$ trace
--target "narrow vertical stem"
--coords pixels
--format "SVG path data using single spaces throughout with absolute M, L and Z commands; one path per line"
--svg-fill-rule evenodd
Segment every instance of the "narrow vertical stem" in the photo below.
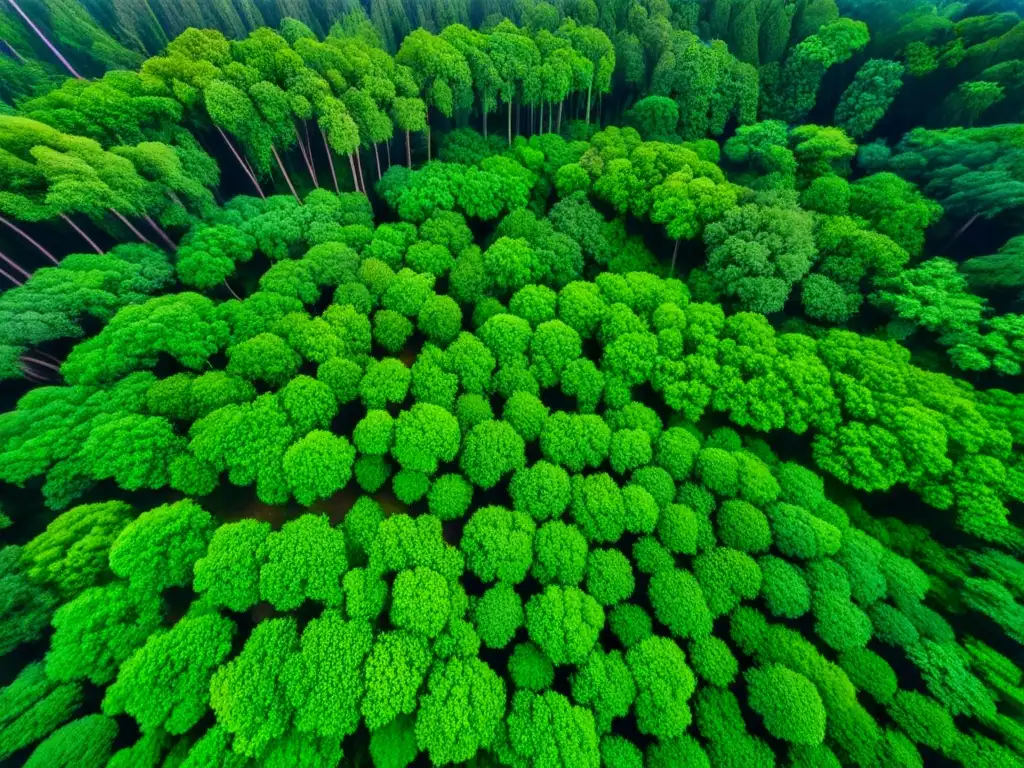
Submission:
M 411 146 L 410 131 L 406 130 L 406 142 L 407 162 L 407 166 L 411 171 Z
M 21 287 L 24 283 L 20 280 L 1 268 L 0 269 L 0 275 L 1 275 L 9 280 L 17 286 Z
M 379 154 L 378 145 L 375 141 L 374 145 L 374 150 L 376 165 L 378 176 L 378 181 L 380 181 L 382 176 L 380 159 Z
M 589 125 L 590 119 L 591 106 L 592 94 L 592 82 L 588 87 L 586 107 L 586 121 Z
M 8 40 L 4 39 L 0 40 L 17 60 L 23 65 L 26 64 L 26 60 L 24 58 L 13 46 Z
M 386 143 L 387 161 L 388 165 L 388 169 L 390 169 L 392 164 L 391 155 L 391 140 L 389 139 Z
M 27 280 L 32 275 L 11 259 L 1 252 L 0 253 L 0 259 L 6 263 L 18 272 L 22 274 Z
M 481 108 L 483 113 L 482 119 L 483 127 L 483 135 L 485 139 L 487 139 L 488 133 L 488 113 L 485 106 L 484 108 L 483 104 Z
M 969 228 L 970 228 L 981 215 L 982 214 L 978 213 L 972 216 L 953 236 L 950 242 L 952 243 L 956 240 Z
M 678 238 L 675 242 L 670 270 L 670 277 L 674 274 L 674 270 L 675 270 L 678 252 L 679 242 Z
M 251 181 L 256 188 L 261 199 L 266 199 L 259 183 L 252 170 L 237 151 L 223 130 L 219 126 L 215 126 L 218 132 L 236 160 L 242 168 L 244 173 L 248 176 Z
M 554 107 L 553 103 L 550 102 L 548 112 L 548 133 L 552 132 L 553 119 Z
M 225 278 L 223 283 L 228 290 L 234 298 L 241 301 L 241 297 L 236 293 L 230 285 Z
M 317 182 L 315 172 L 312 165 L 310 156 L 307 152 L 306 148 L 296 126 L 293 124 L 296 139 L 302 156 L 314 185 L 318 188 L 319 186 Z
M 108 209 L 141 241 L 151 245 L 151 241 L 147 238 L 126 218 L 119 212 L 112 208 Z
M 158 235 L 168 246 L 172 252 L 177 252 L 177 245 L 158 224 L 157 222 L 152 219 L 148 214 L 143 218 L 154 230 Z
M 431 127 L 428 121 L 426 128 L 427 148 L 428 163 L 432 160 L 431 150 Z
M 312 154 L 312 146 L 309 135 L 308 124 L 304 119 L 303 126 L 306 146 L 315 186 L 319 189 L 319 186 L 316 169 L 315 161 Z
M 562 112 L 564 104 L 564 98 L 559 104 L 558 118 L 557 122 L 557 126 L 556 130 L 560 135 L 560 128 L 562 116 Z
M 20 359 L 27 362 L 37 365 L 39 365 L 59 373 L 60 369 L 58 366 L 43 360 L 26 355 L 22 355 Z
M 508 106 L 508 129 L 507 127 L 508 136 L 507 138 L 509 147 L 511 144 L 511 131 L 512 119 L 513 101 L 515 100 L 510 100 Z
M 329 165 L 336 193 L 340 193 L 335 167 L 334 165 L 331 151 L 325 135 L 321 128 L 320 131 L 322 137 L 325 150 L 329 163 Z
M 355 163 L 352 152 L 348 152 L 348 157 L 350 164 L 350 168 L 353 179 L 354 187 L 356 192 L 360 192 L 359 178 L 356 170 Z
M 32 245 L 54 264 L 59 264 L 59 261 L 44 247 L 26 232 L 12 222 L 0 215 L 0 223 L 6 226 L 16 233 Z
M 73 77 L 81 80 L 85 79 L 77 72 L 71 64 L 56 47 L 43 33 L 40 29 L 20 7 L 15 0 L 8 0 L 8 2 L 47 47 L 58 59 Z
M 297 202 L 301 205 L 302 202 L 298 195 L 292 182 L 275 147 L 271 147 L 274 157 L 280 170 L 286 181 L 288 186 Z
M 367 189 L 365 184 L 365 180 L 363 174 L 361 159 L 361 154 L 357 148 L 356 154 L 357 170 L 358 168 L 360 186 L 362 187 L 363 194 L 367 194 Z
M 104 255 L 104 251 L 68 216 L 64 214 L 60 214 L 60 217 L 75 231 L 90 245 L 97 254 Z

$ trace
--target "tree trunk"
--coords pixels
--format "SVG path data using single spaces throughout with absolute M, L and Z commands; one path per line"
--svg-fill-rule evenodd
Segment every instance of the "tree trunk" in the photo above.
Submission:
M 330 170 L 336 193 L 340 193 L 339 185 L 338 185 L 335 167 L 334 165 L 331 151 L 325 135 L 322 129 L 319 129 L 322 137 L 325 150 L 329 163 Z
M 72 76 L 80 80 L 85 80 L 74 68 L 71 64 L 61 53 L 24 11 L 20 7 L 15 0 L 7 0 L 11 6 L 62 64 Z
M 978 213 L 974 215 L 955 233 L 950 241 L 950 245 L 954 242 L 971 227 L 982 214 Z
M 592 94 L 592 83 L 588 86 L 586 106 L 586 121 L 589 125 L 590 119 L 591 104 Z
M 386 148 L 388 169 L 390 170 L 392 162 L 391 159 L 391 150 L 390 152 L 391 138 L 385 144 Z
M 29 234 L 13 223 L 0 215 L 0 223 L 6 226 L 32 245 L 54 264 L 59 264 L 59 261 L 43 246 L 33 238 Z
M 319 186 L 315 162 L 312 152 L 312 146 L 309 135 L 308 128 L 308 124 L 304 119 L 303 124 L 306 146 L 312 171 L 313 180 L 316 187 L 319 188 Z
M 367 189 L 365 184 L 365 180 L 363 174 L 361 159 L 361 153 L 357 148 L 356 155 L 356 159 L 357 167 L 359 175 L 360 186 L 362 187 L 363 195 L 367 194 Z
M 315 187 L 319 187 L 316 179 L 316 175 L 311 160 L 311 156 L 308 152 L 298 131 L 297 126 L 293 125 L 296 139 L 302 156 L 310 176 L 313 181 Z
M 488 123 L 488 114 L 486 109 L 482 103 L 481 107 L 482 111 L 483 135 L 485 139 L 487 139 Z
M 310 177 L 316 187 L 319 187 L 316 183 L 315 174 L 311 161 L 310 155 L 298 131 L 297 126 L 293 125 L 295 135 L 300 152 L 306 166 Z
M 225 278 L 223 282 L 224 285 L 228 290 L 234 298 L 241 301 L 241 297 L 236 293 L 230 285 Z
M 521 126 L 522 108 L 523 106 L 521 102 L 516 111 L 516 126 L 515 130 L 516 136 L 522 136 Z
M 511 136 L 512 114 L 514 100 L 510 100 L 508 106 L 508 145 L 511 146 Z
M 0 40 L 17 60 L 20 64 L 25 65 L 26 61 L 22 55 L 18 52 L 8 40 L 4 39 Z
M 109 208 L 109 210 L 141 241 L 148 244 L 152 244 L 150 240 L 143 235 L 130 221 L 119 212 L 113 208 Z
M 378 144 L 375 142 L 373 143 L 376 165 L 378 176 L 378 181 L 380 181 L 382 176 L 380 159 L 379 155 Z
M 19 265 L 0 251 L 0 259 L 9 265 L 18 272 L 22 274 L 27 279 L 31 277 L 31 274 L 24 269 Z
M 405 142 L 407 155 L 407 166 L 411 171 L 411 146 L 410 131 L 406 130 L 406 140 Z
M 553 103 L 550 103 L 548 113 L 548 133 L 552 133 L 553 117 L 554 107 Z
M 543 99 L 540 103 L 539 114 L 539 128 L 538 133 L 543 133 L 544 117 L 544 104 Z
M 426 128 L 427 150 L 428 159 L 428 163 L 432 160 L 431 146 L 431 129 L 428 121 Z
M 27 362 L 44 367 L 57 372 L 60 373 L 60 368 L 52 363 L 32 357 L 23 354 L 20 359 Z
M 529 132 L 532 134 L 534 130 L 535 116 L 535 108 L 532 103 L 529 107 L 529 118 L 528 122 L 529 128 Z M 517 133 L 518 131 L 518 114 L 517 116 Z
M 16 278 L 1 268 L 0 269 L 0 275 L 8 279 L 14 284 L 19 287 L 25 284 L 22 281 Z
M 302 202 L 298 195 L 292 182 L 275 147 L 271 146 L 272 152 L 277 164 L 285 179 L 289 188 L 297 202 L 301 205 Z
M 350 164 L 350 168 L 353 179 L 354 187 L 356 192 L 361 192 L 358 174 L 355 165 L 355 163 L 352 152 L 348 152 L 348 157 Z
M 144 216 L 144 218 L 147 222 L 157 233 L 160 238 L 168 245 L 172 252 L 177 252 L 177 245 L 158 224 L 157 222 L 152 219 L 149 215 Z
M 60 214 L 60 217 L 75 231 L 93 248 L 95 252 L 101 255 L 104 255 L 104 251 L 68 216 L 64 214 Z
M 677 239 L 675 242 L 670 270 L 670 278 L 674 273 L 676 265 L 678 250 L 680 241 Z
M 558 118 L 557 123 L 557 131 L 560 135 L 560 128 L 562 116 L 562 112 L 564 104 L 564 98 L 559 104 Z
M 252 170 L 236 150 L 223 130 L 219 126 L 215 126 L 218 132 L 236 160 L 242 168 L 244 173 L 248 176 L 250 180 L 256 188 L 261 199 L 266 199 L 264 194 Z

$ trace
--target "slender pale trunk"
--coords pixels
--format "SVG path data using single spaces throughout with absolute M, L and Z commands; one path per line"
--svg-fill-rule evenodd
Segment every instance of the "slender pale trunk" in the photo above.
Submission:
M 20 280 L 16 278 L 6 271 L 0 268 L 0 275 L 6 278 L 19 287 L 25 284 Z
M 407 162 L 407 166 L 411 171 L 411 146 L 410 131 L 406 130 L 406 142 Z
M 140 240 L 148 244 L 152 244 L 150 240 L 143 235 L 130 221 L 119 212 L 113 208 L 109 208 L 110 211 Z
M 510 100 L 508 106 L 508 145 L 511 146 L 511 140 L 512 136 L 511 132 L 512 118 L 512 113 L 514 100 Z
M 674 273 L 677 259 L 679 244 L 678 238 L 675 242 L 670 269 L 670 278 Z
M 32 245 L 54 264 L 59 264 L 59 262 L 49 251 L 26 232 L 12 222 L 3 217 L 0 217 L 0 223 L 6 226 Z
M 391 145 L 391 138 L 385 144 L 386 148 L 388 169 L 390 169 L 392 164 L 390 147 Z
M 230 285 L 225 278 L 223 282 L 224 285 L 235 299 L 240 300 L 242 299 L 233 289 Z
M 431 152 L 431 130 L 428 122 L 426 129 L 427 147 L 428 163 L 432 160 Z
M 560 128 L 562 116 L 562 112 L 564 104 L 564 98 L 559 104 L 558 118 L 557 123 L 557 131 L 560 135 Z
M 60 217 L 75 231 L 92 247 L 95 252 L 101 255 L 104 255 L 104 251 L 73 221 L 70 217 L 64 214 L 60 214 Z
M 532 134 L 533 131 L 535 112 L 535 108 L 532 103 L 529 108 L 529 129 Z
M 955 242 L 967 229 L 971 227 L 982 214 L 978 213 L 972 216 L 953 236 L 950 242 Z
M 548 119 L 548 133 L 552 132 L 553 119 L 554 107 L 553 103 L 549 104 Z
M 539 126 L 538 133 L 543 133 L 544 115 L 544 104 L 543 99 L 540 104 L 539 113 Z
M 488 114 L 486 109 L 487 108 L 481 105 L 483 116 L 482 115 L 483 131 L 483 135 L 485 139 L 487 139 L 488 133 Z
M 276 149 L 272 145 L 271 149 L 278 166 L 286 181 L 288 186 L 297 202 L 301 205 L 302 201 L 299 197 L 291 180 Z
M 296 126 L 293 125 L 297 142 L 302 156 L 310 176 L 313 181 L 315 187 L 319 187 L 316 179 L 316 175 L 311 161 L 311 157 L 306 148 Z
M 355 163 L 352 152 L 348 152 L 348 157 L 350 164 L 350 168 L 353 179 L 354 187 L 356 192 L 361 192 L 359 181 L 359 177 L 356 168 Z
M 20 7 L 15 0 L 8 0 L 9 4 L 26 23 L 47 47 L 58 59 L 71 75 L 80 80 L 85 80 L 74 68 L 71 64 L 56 47 L 43 33 L 40 29 Z
M 592 94 L 592 82 L 588 86 L 586 106 L 586 116 L 585 120 L 589 125 L 590 119 L 591 106 Z
M 20 359 L 26 362 L 41 366 L 60 373 L 60 368 L 52 363 L 32 357 L 23 354 Z
M 24 58 L 13 46 L 8 40 L 4 39 L 5 40 L 0 40 L 7 48 L 19 62 L 22 65 L 26 64 L 26 60 Z
M 30 369 L 25 363 L 21 363 L 21 371 L 27 380 L 37 383 L 48 383 L 50 380 Z
M 314 183 L 317 188 L 319 188 L 315 161 L 312 154 L 312 146 L 309 135 L 307 122 L 303 120 L 303 126 L 304 130 L 307 153 L 309 157 Z
M 374 152 L 378 177 L 378 181 L 380 181 L 382 176 L 381 166 L 378 147 L 378 143 L 374 142 Z
M 150 216 L 146 215 L 144 218 L 147 222 L 164 242 L 168 245 L 172 252 L 177 252 L 177 245 L 158 224 L 157 222 L 153 220 Z
M 255 187 L 261 199 L 266 199 L 264 194 L 252 170 L 237 151 L 223 130 L 218 125 L 216 128 L 222 139 L 227 146 L 236 160 Z
M 357 148 L 356 155 L 356 160 L 359 177 L 360 186 L 362 187 L 363 194 L 367 194 L 367 189 L 365 183 L 362 166 L 361 159 L 361 154 Z
M 24 269 L 19 265 L 0 251 L 0 260 L 6 263 L 15 270 L 23 275 L 27 279 L 31 277 L 31 274 Z
M 328 161 L 336 193 L 340 193 L 340 191 L 337 179 L 335 167 L 334 165 L 331 151 L 325 135 L 321 128 L 320 131 Z

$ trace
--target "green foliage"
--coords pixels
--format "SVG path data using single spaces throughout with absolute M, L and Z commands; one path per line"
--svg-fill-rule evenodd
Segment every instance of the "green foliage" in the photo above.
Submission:
M 750 706 L 764 718 L 766 728 L 774 736 L 792 743 L 814 746 L 821 743 L 825 735 L 826 713 L 820 697 L 813 684 L 803 676 L 779 664 L 749 669 L 745 675 L 749 691 Z

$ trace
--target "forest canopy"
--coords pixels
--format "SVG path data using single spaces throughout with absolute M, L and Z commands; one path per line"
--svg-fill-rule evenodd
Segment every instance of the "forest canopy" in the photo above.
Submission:
M 239 768 L 465 766 L 472 768 L 897 767 L 1024 768 L 1024 6 L 1017 0 L 203 0 L 7 0 L 0 16 L 0 763 L 37 768 Z

